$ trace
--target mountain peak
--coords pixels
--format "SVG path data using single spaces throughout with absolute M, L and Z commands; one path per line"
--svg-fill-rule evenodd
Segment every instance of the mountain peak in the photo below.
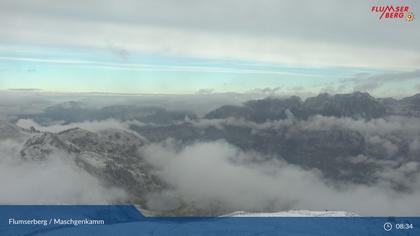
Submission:
M 209 113 L 205 118 L 224 118 L 231 117 L 242 118 L 260 123 L 269 120 L 287 119 L 286 111 L 292 112 L 297 119 L 305 119 L 310 116 L 317 115 L 341 117 L 348 116 L 348 117 L 369 119 L 381 117 L 386 114 L 386 110 L 383 104 L 368 93 L 362 92 L 353 92 L 355 93 L 330 95 L 327 93 L 322 93 L 317 96 L 308 98 L 303 102 L 300 97 L 294 96 L 286 98 L 268 98 L 248 101 L 242 106 L 223 106 Z
M 66 102 L 65 102 L 50 106 L 46 108 L 46 110 L 63 109 L 83 109 L 87 107 L 88 106 L 84 103 L 79 101 L 68 101 Z

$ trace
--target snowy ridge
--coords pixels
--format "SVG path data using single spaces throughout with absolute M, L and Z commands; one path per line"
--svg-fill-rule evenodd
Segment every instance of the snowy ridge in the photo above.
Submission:
M 340 211 L 319 211 L 299 210 L 289 210 L 291 211 L 272 212 L 268 213 L 264 212 L 253 212 L 237 211 L 226 215 L 220 216 L 223 217 L 351 217 L 360 216 L 357 214 L 352 212 Z

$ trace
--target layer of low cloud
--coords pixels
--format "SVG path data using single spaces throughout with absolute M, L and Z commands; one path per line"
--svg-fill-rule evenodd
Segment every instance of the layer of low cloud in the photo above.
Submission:
M 268 159 L 256 153 L 244 152 L 222 141 L 193 144 L 180 149 L 173 142 L 169 141 L 165 143 L 149 145 L 141 150 L 147 161 L 157 168 L 156 174 L 171 185 L 171 189 L 158 193 L 152 194 L 148 203 L 148 207 L 160 210 L 176 209 L 182 203 L 201 209 L 215 209 L 219 207 L 225 210 L 270 211 L 277 211 L 293 209 L 320 210 L 342 210 L 351 211 L 364 215 L 420 215 L 420 207 L 417 203 L 420 196 L 420 186 L 419 165 L 415 162 L 408 163 L 397 169 L 387 169 L 377 174 L 383 176 L 382 181 L 374 185 L 349 184 L 333 187 L 325 181 L 319 171 L 307 170 L 276 160 Z M 405 182 L 404 177 L 407 172 L 416 173 L 411 180 L 412 191 L 408 193 L 397 191 L 390 187 L 389 181 L 401 180 Z
M 218 128 L 221 128 L 226 125 L 248 127 L 256 130 L 271 129 L 280 129 L 286 127 L 294 127 L 302 129 L 313 130 L 347 129 L 352 130 L 365 134 L 391 134 L 395 132 L 398 132 L 405 135 L 415 135 L 420 133 L 420 118 L 415 117 L 397 116 L 391 116 L 369 120 L 361 119 L 356 119 L 349 117 L 339 117 L 315 115 L 306 120 L 299 120 L 294 118 L 293 114 L 289 110 L 287 119 L 281 119 L 273 121 L 269 121 L 262 123 L 258 123 L 241 119 L 232 118 L 222 119 L 199 119 L 201 120 L 191 122 L 194 126 L 203 128 L 211 126 Z
M 380 153 L 380 159 L 386 159 L 390 163 L 396 165 L 407 160 L 407 156 L 414 157 L 420 155 L 420 118 L 415 117 L 393 116 L 368 120 L 345 117 L 329 117 L 317 115 L 305 120 L 298 120 L 293 117 L 293 114 L 289 113 L 288 118 L 274 121 L 270 121 L 263 123 L 257 123 L 240 119 L 231 118 L 223 119 L 203 119 L 196 121 L 190 121 L 193 126 L 204 129 L 208 127 L 213 127 L 219 129 L 223 129 L 227 126 L 245 127 L 251 129 L 253 133 L 270 130 L 270 132 L 275 131 L 281 132 L 308 131 L 320 131 L 339 130 L 356 132 L 363 137 L 366 145 L 377 153 Z M 375 159 L 366 161 L 380 162 L 381 160 Z
M 317 116 L 312 117 L 307 120 L 297 120 L 290 114 L 287 119 L 262 123 L 257 123 L 235 118 L 208 120 L 204 119 L 191 122 L 195 127 L 204 129 L 208 127 L 223 129 L 227 126 L 234 126 L 251 128 L 256 133 L 266 130 L 283 132 L 297 130 L 313 131 L 344 130 L 356 132 L 364 137 L 366 145 L 379 156 L 375 157 L 360 155 L 345 158 L 350 162 L 372 164 L 382 167 L 370 174 L 378 181 L 364 184 L 347 183 L 324 178 L 319 170 L 304 170 L 297 166 L 288 164 L 254 152 L 245 152 L 223 141 L 198 143 L 179 148 L 179 142 L 170 140 L 160 144 L 153 144 L 144 148 L 143 153 L 147 160 L 159 170 L 157 174 L 171 184 L 174 188 L 151 195 L 150 207 L 169 209 L 178 207 L 181 201 L 201 209 L 216 209 L 220 207 L 225 210 L 276 211 L 295 209 L 324 210 L 322 209 L 353 211 L 363 215 L 420 215 L 420 207 L 416 207 L 416 199 L 420 198 L 420 163 L 418 157 L 420 153 L 420 119 L 416 117 L 393 116 L 370 120 Z

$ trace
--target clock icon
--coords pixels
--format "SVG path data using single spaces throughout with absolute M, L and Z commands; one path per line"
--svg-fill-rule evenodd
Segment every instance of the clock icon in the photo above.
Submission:
M 387 222 L 388 223 L 385 223 L 383 227 L 385 231 L 389 231 L 392 230 L 393 227 L 391 223 Z

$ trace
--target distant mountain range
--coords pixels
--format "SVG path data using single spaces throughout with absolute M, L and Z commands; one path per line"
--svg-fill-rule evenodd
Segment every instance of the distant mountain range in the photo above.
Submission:
M 231 117 L 244 119 L 260 123 L 270 120 L 286 119 L 288 114 L 292 114 L 296 119 L 305 119 L 315 115 L 372 119 L 392 115 L 420 116 L 420 94 L 401 99 L 387 98 L 375 98 L 367 93 L 357 92 L 349 94 L 342 94 L 330 95 L 325 93 L 314 97 L 310 97 L 304 100 L 296 96 L 285 98 L 270 97 L 258 100 L 253 100 L 246 102 L 241 106 L 228 105 L 222 106 L 210 112 L 203 117 L 207 119 L 221 119 Z M 105 120 L 110 118 L 120 120 L 136 120 L 147 123 L 166 124 L 176 121 L 182 121 L 187 117 L 190 119 L 197 119 L 197 116 L 187 108 L 183 111 L 173 110 L 169 111 L 159 107 L 148 106 L 144 104 L 138 105 L 118 105 L 108 106 L 101 108 L 93 108 L 81 102 L 70 101 L 47 107 L 41 114 L 27 115 L 23 114 L 17 115 L 16 119 L 29 118 L 41 124 L 47 124 L 53 121 L 60 121 L 66 123 L 78 122 L 90 120 Z
M 321 94 L 315 97 L 310 97 L 303 101 L 298 97 L 294 96 L 289 98 L 268 98 L 259 100 L 255 100 L 247 102 L 242 106 L 223 106 L 207 114 L 205 117 L 209 119 L 233 117 L 238 118 L 243 118 L 247 120 L 258 122 L 264 122 L 268 120 L 275 120 L 287 118 L 287 110 L 296 118 L 303 119 L 316 115 L 340 117 L 346 117 L 370 119 L 383 117 L 387 115 L 407 115 L 420 116 L 420 94 L 410 97 L 404 98 L 399 100 L 390 98 L 382 99 L 377 99 L 371 96 L 367 93 L 356 92 L 351 94 L 339 94 L 335 95 Z

